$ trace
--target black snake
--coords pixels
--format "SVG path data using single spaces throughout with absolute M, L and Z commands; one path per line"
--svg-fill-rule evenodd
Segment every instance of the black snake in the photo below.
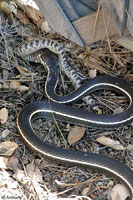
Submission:
M 133 200 L 133 171 L 131 170 L 123 164 L 113 159 L 100 155 L 89 153 L 84 152 L 61 149 L 50 145 L 42 141 L 35 133 L 32 128 L 31 122 L 38 118 L 48 118 L 53 119 L 53 117 L 58 120 L 67 122 L 75 124 L 84 125 L 90 127 L 100 128 L 107 129 L 117 128 L 121 126 L 129 123 L 133 121 L 133 90 L 128 83 L 123 80 L 111 77 L 98 77 L 84 84 L 80 87 L 74 92 L 68 95 L 63 97 L 56 94 L 55 89 L 57 83 L 58 77 L 59 68 L 58 64 L 57 59 L 54 54 L 46 50 L 45 53 L 38 56 L 42 64 L 46 64 L 48 71 L 48 75 L 46 83 L 45 88 L 46 93 L 50 101 L 37 101 L 30 104 L 23 108 L 17 119 L 17 126 L 21 136 L 30 148 L 31 148 L 45 156 L 47 158 L 64 163 L 81 166 L 88 168 L 94 169 L 105 172 L 114 176 L 125 184 L 128 188 L 130 192 L 131 198 Z M 129 100 L 129 107 L 124 111 L 120 114 L 117 114 L 108 116 L 102 115 L 98 115 L 94 113 L 90 113 L 68 106 L 61 104 L 72 102 L 77 100 L 83 96 L 88 94 L 100 88 L 104 89 L 109 88 L 120 92 L 126 95 Z M 35 40 L 31 42 L 24 44 L 16 50 L 18 55 L 25 56 L 36 51 L 40 49 L 47 48 L 54 53 L 59 54 L 60 60 L 62 64 L 62 69 L 67 75 L 70 79 L 74 79 L 75 82 L 80 85 L 81 78 L 78 76 L 73 77 L 75 73 L 68 64 L 63 49 L 56 42 L 46 39 L 39 40 Z

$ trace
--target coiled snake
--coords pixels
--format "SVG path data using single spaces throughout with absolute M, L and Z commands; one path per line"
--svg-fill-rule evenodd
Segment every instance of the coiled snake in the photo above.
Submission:
M 47 65 L 48 73 L 47 80 L 45 86 L 45 91 L 50 101 L 37 101 L 30 104 L 24 107 L 20 113 L 17 119 L 17 125 L 19 132 L 21 136 L 29 147 L 45 156 L 46 158 L 65 163 L 84 167 L 105 172 L 115 177 L 122 182 L 127 186 L 130 192 L 131 199 L 133 199 L 133 171 L 131 170 L 123 164 L 115 160 L 105 156 L 89 153 L 58 148 L 48 144 L 41 140 L 36 134 L 32 128 L 31 122 L 38 118 L 48 118 L 53 119 L 53 115 L 56 120 L 57 120 L 85 126 L 106 129 L 119 128 L 120 126 L 125 125 L 133 121 L 133 90 L 128 83 L 123 80 L 117 78 L 109 77 L 98 77 L 84 84 L 72 93 L 68 95 L 63 97 L 56 94 L 55 89 L 57 82 L 58 78 L 59 68 L 56 56 L 49 51 L 59 54 L 62 65 L 62 69 L 67 75 L 70 79 L 74 79 L 75 83 L 77 80 L 77 85 L 80 84 L 81 79 L 80 76 L 74 76 L 75 73 L 68 64 L 63 50 L 58 43 L 47 39 L 43 39 L 39 40 L 35 40 L 28 43 L 24 44 L 17 49 L 17 54 L 24 56 L 34 52 L 40 49 L 47 48 L 51 51 L 46 50 L 44 54 L 40 54 L 38 57 L 42 63 Z M 75 101 L 92 92 L 101 88 L 104 89 L 112 89 L 120 92 L 126 95 L 130 102 L 128 108 L 120 114 L 109 115 L 109 116 L 95 114 L 80 110 L 63 104 Z

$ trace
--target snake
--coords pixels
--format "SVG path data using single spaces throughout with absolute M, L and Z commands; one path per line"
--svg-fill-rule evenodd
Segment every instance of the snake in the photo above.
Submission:
M 17 48 L 16 47 L 15 53 L 20 56 L 26 58 L 26 55 L 30 59 L 32 60 L 33 58 L 32 56 L 31 59 L 29 55 L 33 56 L 31 54 L 41 49 L 47 48 L 48 49 L 54 53 L 59 55 L 60 65 L 61 69 L 67 76 L 75 86 L 77 88 L 81 86 L 81 81 L 85 79 L 85 75 L 84 77 L 80 72 L 75 70 L 73 65 L 71 61 L 69 60 L 68 59 L 65 52 L 63 48 L 59 43 L 54 41 L 54 40 L 46 38 L 37 38 L 39 39 L 32 40 L 28 42 L 26 42 Z M 37 56 L 36 59 L 38 59 Z M 71 62 L 71 64 L 68 63 Z
M 78 69 L 77 71 L 77 66 L 69 59 L 68 58 L 61 44 L 51 39 L 47 38 L 39 38 L 34 40 L 33 40 L 24 43 L 17 48 L 16 48 L 15 52 L 18 56 L 19 55 L 25 59 L 30 62 L 35 62 L 39 63 L 41 62 L 43 64 L 40 60 L 39 55 L 39 50 L 46 48 L 58 55 L 59 55 L 60 67 L 61 71 L 67 76 L 73 85 L 76 89 L 80 87 L 82 85 L 82 81 L 86 80 L 88 78 L 84 75 Z M 89 95 L 88 95 L 84 97 L 83 98 L 82 100 L 89 104 L 93 103 L 93 100 L 91 96 Z
M 57 47 L 56 45 L 51 42 L 52 46 L 44 48 L 50 49 L 43 52 L 44 53 L 40 53 L 38 57 L 42 63 L 42 64 L 46 66 L 48 72 L 47 79 L 45 85 L 45 90 L 48 100 L 42 100 L 33 102 L 27 105 L 22 109 L 17 118 L 17 127 L 21 137 L 28 146 L 33 150 L 38 153 L 43 155 L 47 159 L 53 160 L 53 161 L 69 165 L 73 165 L 106 173 L 115 178 L 121 182 L 129 189 L 130 195 L 131 200 L 133 200 L 133 171 L 128 167 L 119 161 L 104 155 L 97 154 L 89 152 L 84 152 L 76 150 L 64 149 L 48 144 L 39 138 L 33 129 L 32 122 L 38 118 L 53 119 L 60 121 L 83 126 L 96 128 L 105 130 L 112 129 L 116 129 L 122 126 L 127 125 L 133 121 L 133 90 L 127 82 L 122 79 L 108 76 L 100 76 L 88 81 L 78 88 L 73 92 L 65 96 L 60 96 L 56 94 L 56 88 L 58 80 L 59 68 L 58 59 L 55 53 L 54 47 Z M 99 115 L 95 113 L 86 111 L 70 106 L 69 104 L 77 101 L 83 97 L 99 89 L 109 89 L 114 90 L 121 93 L 125 95 L 129 101 L 128 108 L 119 114 L 107 115 Z M 33 43 L 26 43 L 26 45 L 24 44 L 17 49 L 19 55 L 29 55 L 27 54 L 32 51 L 28 49 L 28 45 L 33 47 Z M 39 40 L 35 40 L 36 45 Z M 59 48 L 56 48 L 56 54 L 58 49 L 60 52 Z M 41 40 L 40 45 L 41 46 L 43 40 Z

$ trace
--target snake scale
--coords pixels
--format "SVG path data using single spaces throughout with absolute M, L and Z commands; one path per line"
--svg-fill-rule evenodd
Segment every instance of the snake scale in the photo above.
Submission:
M 42 49 L 46 48 L 58 55 L 59 55 L 59 59 L 60 63 L 61 71 L 64 72 L 71 82 L 75 88 L 76 89 L 80 87 L 82 85 L 81 82 L 86 79 L 86 77 L 76 69 L 74 68 L 75 66 L 76 65 L 71 62 L 69 63 L 70 60 L 68 58 L 64 50 L 61 45 L 53 40 L 45 38 L 39 38 L 25 43 L 18 47 L 15 52 L 18 55 L 25 58 L 27 60 L 31 61 L 35 61 L 40 62 L 44 65 L 44 64 L 43 60 L 42 63 L 40 60 L 39 50 Z M 89 104 L 93 102 L 93 101 L 92 97 L 88 95 L 82 98 L 87 104 Z M 38 52 L 34 55 L 32 54 L 36 52 Z
M 98 77 L 80 86 L 81 80 L 81 76 L 73 76 L 77 73 L 69 65 L 66 58 L 64 51 L 60 45 L 52 40 L 46 39 L 38 39 L 24 44 L 16 49 L 17 54 L 21 56 L 25 56 L 39 50 L 47 47 L 50 51 L 46 51 L 44 54 L 40 54 L 39 58 L 42 64 L 46 64 L 48 72 L 47 80 L 45 86 L 45 91 L 50 101 L 37 101 L 30 104 L 24 107 L 20 113 L 17 119 L 17 126 L 20 134 L 23 139 L 29 147 L 36 151 L 40 153 L 45 157 L 52 160 L 58 161 L 61 163 L 65 163 L 80 166 L 87 168 L 94 169 L 105 172 L 115 177 L 126 185 L 130 192 L 131 199 L 133 199 L 133 171 L 131 170 L 123 164 L 111 158 L 104 156 L 85 152 L 62 149 L 50 145 L 41 140 L 36 134 L 32 128 L 31 122 L 38 118 L 48 118 L 53 119 L 53 115 L 56 120 L 67 122 L 75 124 L 84 125 L 88 127 L 92 127 L 106 129 L 118 128 L 129 123 L 133 121 L 133 90 L 128 83 L 121 79 L 110 77 Z M 70 103 L 77 100 L 98 89 L 107 89 L 113 89 L 122 93 L 126 95 L 129 100 L 129 105 L 127 109 L 121 113 L 108 116 L 102 115 L 98 115 L 94 113 L 90 113 L 62 104 L 66 103 Z M 59 69 L 57 57 L 50 52 L 51 51 L 53 52 L 59 55 L 60 60 L 62 69 L 70 79 L 73 79 L 76 84 L 78 89 L 68 95 L 63 97 L 56 94 L 55 90 L 58 79 L 58 75 Z
M 42 39 L 37 39 L 23 44 L 19 47 L 16 49 L 16 53 L 22 57 L 24 57 L 37 51 L 41 49 L 47 48 L 54 53 L 59 55 L 59 57 L 61 69 L 67 76 L 76 87 L 77 88 L 81 86 L 81 82 L 85 77 L 80 73 L 75 70 L 68 62 L 68 60 L 66 54 L 64 50 L 59 43 L 49 39 L 44 38 Z

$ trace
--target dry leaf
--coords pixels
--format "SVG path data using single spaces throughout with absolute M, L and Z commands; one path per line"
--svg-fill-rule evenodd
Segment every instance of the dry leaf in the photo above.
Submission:
M 7 122 L 8 118 L 8 112 L 7 108 L 2 108 L 0 111 L 0 120 L 1 124 L 5 124 Z
M 0 139 L 4 139 L 5 138 L 9 135 L 10 131 L 7 129 L 5 129 L 5 130 L 1 132 Z
M 22 85 L 20 85 L 19 89 L 21 92 L 25 92 L 29 90 L 29 87 Z
M 39 28 L 42 22 L 43 20 L 44 22 L 44 16 L 42 14 L 34 1 L 23 1 L 23 2 L 19 0 L 20 1 L 16 0 L 16 2 L 19 8 L 20 8 L 25 12 L 23 13 L 27 14 L 28 18 L 31 18 L 34 24 L 35 23 Z
M 13 81 L 10 82 L 10 87 L 11 89 L 20 90 L 22 92 L 28 91 L 29 89 L 30 88 L 23 85 L 20 85 L 18 81 L 13 80 Z
M 5 1 L 1 1 L 0 4 L 0 10 L 8 16 L 8 14 L 9 16 L 11 12 L 10 11 L 9 4 Z
M 27 16 L 25 15 L 24 11 L 20 10 L 18 10 L 17 17 L 20 21 L 21 23 L 25 24 L 29 24 L 29 20 Z
M 111 192 L 111 200 L 126 200 L 126 198 L 130 196 L 129 192 L 125 186 L 121 184 L 118 184 L 114 186 Z
M 18 65 L 16 66 L 15 66 L 17 70 L 18 70 L 20 74 L 24 76 L 28 76 L 29 74 L 28 70 L 24 67 Z
M 27 5 L 26 8 L 26 12 L 28 16 L 29 17 L 35 22 L 39 22 L 43 17 L 40 11 L 33 8 Z
M 9 141 L 4 141 L 6 142 L 1 142 L 0 145 L 0 155 L 9 156 L 11 156 L 15 150 L 18 146 L 16 143 Z
M 2 157 L 0 157 L 0 169 L 6 169 L 7 168 L 8 158 Z
M 20 88 L 20 85 L 18 81 L 14 80 L 10 82 L 10 87 L 11 89 L 15 89 L 15 90 Z
M 43 21 L 45 22 L 42 22 L 41 27 L 40 27 L 42 32 L 46 32 L 47 33 L 51 32 L 51 28 L 49 26 L 47 21 Z
M 9 159 L 8 163 L 10 167 L 10 169 L 13 169 L 15 171 L 17 169 L 19 161 L 17 157 L 13 156 L 12 155 Z
M 24 184 L 28 183 L 25 181 L 25 172 L 19 169 L 17 169 L 14 174 L 13 177 L 15 179 L 21 183 Z
M 133 80 L 133 74 L 127 74 L 125 77 L 125 78 L 128 82 L 132 82 Z
M 98 109 L 98 114 L 101 115 L 103 113 L 101 109 L 99 107 Z
M 119 150 L 124 150 L 125 148 L 121 145 L 119 141 L 116 141 L 104 136 L 98 138 L 95 140 L 99 143 L 112 148 L 112 149 Z
M 33 179 L 40 183 L 43 183 L 42 174 L 39 168 L 33 164 L 28 164 L 26 168 L 27 170 L 28 175 L 32 178 L 30 179 Z
M 96 77 L 97 73 L 97 70 L 95 69 L 90 69 L 89 72 L 89 76 L 91 79 Z
M 133 152 L 133 144 L 129 144 L 128 143 L 127 150 L 131 151 L 132 154 Z
M 40 183 L 39 183 L 33 179 L 27 176 L 24 171 L 17 169 L 14 174 L 13 176 L 14 178 L 15 179 L 19 182 L 26 186 L 26 187 L 30 189 L 30 193 L 34 194 L 36 191 L 37 196 L 39 196 L 39 200 L 42 199 L 46 199 L 45 196 L 46 198 L 44 190 L 40 185 Z
M 68 135 L 68 143 L 71 145 L 75 143 L 80 140 L 83 136 L 86 130 L 86 128 L 84 127 L 74 126 L 70 131 Z

